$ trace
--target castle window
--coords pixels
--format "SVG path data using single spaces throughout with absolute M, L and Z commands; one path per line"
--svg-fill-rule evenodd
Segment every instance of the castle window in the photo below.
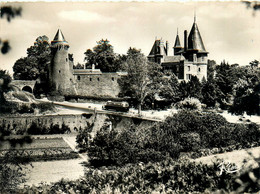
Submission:
M 112 77 L 112 81 L 114 81 L 114 77 Z
M 92 78 L 90 78 L 89 81 L 92 81 Z
M 198 69 L 199 73 L 201 70 L 199 67 Z
M 191 79 L 191 74 L 186 74 L 186 79 L 189 80 Z
M 100 81 L 99 77 L 98 79 L 97 77 L 97 81 Z
M 59 72 L 60 73 L 61 73 L 60 69 Z
M 77 76 L 77 80 L 80 80 L 81 79 L 79 75 Z
M 66 58 L 66 63 L 68 60 L 68 58 Z
M 190 66 L 188 66 L 188 71 L 190 71 Z

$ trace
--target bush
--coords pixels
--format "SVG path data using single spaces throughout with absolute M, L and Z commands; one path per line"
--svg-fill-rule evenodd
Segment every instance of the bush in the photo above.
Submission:
M 71 132 L 69 127 L 67 126 L 63 123 L 61 127 L 60 128 L 58 124 L 53 125 L 52 123 L 51 126 L 48 128 L 47 128 L 43 126 L 41 126 L 37 123 L 33 122 L 30 127 L 27 131 L 28 134 L 32 135 L 36 135 L 51 134 L 60 134 L 69 133 Z
M 80 133 L 77 138 L 78 146 L 87 152 L 90 159 L 90 163 L 94 166 L 106 166 L 115 165 L 120 166 L 129 163 L 133 163 L 142 162 L 147 163 L 151 161 L 160 161 L 165 159 L 170 156 L 174 158 L 178 157 L 179 151 L 177 145 L 173 143 L 169 143 L 165 142 L 162 146 L 158 146 L 158 143 L 153 136 L 155 134 L 150 131 L 147 132 L 135 129 L 133 126 L 121 132 L 118 132 L 113 129 L 111 130 L 108 125 L 104 125 L 101 130 L 97 132 L 96 136 L 92 139 L 89 131 L 84 131 Z M 168 146 L 171 150 L 164 149 Z M 169 144 L 166 146 L 165 143 Z M 84 137 L 82 136 L 84 133 Z
M 191 162 L 187 160 L 175 161 L 169 159 L 158 163 L 138 164 L 130 164 L 123 167 L 115 167 L 96 169 L 90 168 L 86 169 L 85 177 L 76 181 L 70 181 L 62 180 L 49 186 L 45 186 L 26 188 L 19 192 L 24 193 L 36 193 L 40 190 L 44 190 L 48 193 L 56 193 L 57 191 L 67 193 L 154 193 L 191 193 L 196 192 L 200 193 L 207 192 L 211 193 L 217 190 L 223 189 L 227 191 L 233 191 L 233 181 L 235 177 L 235 174 L 228 174 L 224 172 L 220 177 L 218 163 L 216 163 L 212 166 L 199 163 Z
M 202 105 L 200 101 L 196 98 L 191 97 L 191 98 L 189 97 L 187 98 L 186 98 L 183 100 L 177 103 L 176 106 L 178 109 L 182 109 L 195 110 L 200 110 L 202 109 Z

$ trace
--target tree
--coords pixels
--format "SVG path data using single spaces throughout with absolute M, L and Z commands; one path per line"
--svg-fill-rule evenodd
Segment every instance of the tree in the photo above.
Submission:
M 51 51 L 48 37 L 44 35 L 37 38 L 34 44 L 34 45 L 27 49 L 27 57 L 21 58 L 16 61 L 13 67 L 14 75 L 13 73 L 14 79 L 27 80 L 35 80 L 38 78 L 40 78 L 42 82 L 47 81 L 47 69 L 49 62 L 50 64 L 51 56 Z
M 234 98 L 232 106 L 230 107 L 230 111 L 233 113 L 238 114 L 242 114 L 245 112 L 250 115 L 255 114 L 260 114 L 259 106 L 260 96 L 260 71 L 259 69 L 255 69 L 251 67 L 244 67 L 242 68 L 237 69 L 241 71 L 242 71 L 244 76 L 240 76 L 240 77 L 236 83 L 233 88 L 233 94 Z
M 251 68 L 255 68 L 258 67 L 259 63 L 259 61 L 257 60 L 255 60 L 249 63 L 251 67 Z
M 179 86 L 179 87 L 181 94 L 181 100 L 182 100 L 188 97 L 192 97 L 196 98 L 200 100 L 202 99 L 201 88 L 202 90 L 202 85 L 199 80 L 196 76 L 191 76 L 191 78 L 188 82 L 182 81 Z
M 136 99 L 138 108 L 138 113 L 141 114 L 141 108 L 143 104 L 146 97 L 150 94 L 155 95 L 153 94 L 157 93 L 160 86 L 160 79 L 162 74 L 160 72 L 160 66 L 157 64 L 148 62 L 146 57 L 140 52 L 142 51 L 130 47 L 127 53 L 126 61 L 124 65 L 124 67 L 128 73 L 127 76 L 123 76 L 119 81 L 119 86 L 120 84 L 121 91 L 120 95 L 127 96 L 132 97 L 130 98 Z
M 96 46 L 92 49 L 94 50 L 89 49 L 83 54 L 85 54 L 85 58 L 86 64 L 85 64 L 87 68 L 91 68 L 94 63 L 96 66 L 96 68 L 98 68 L 103 72 L 115 72 L 119 70 L 120 64 L 120 56 L 114 53 L 113 47 L 109 42 L 106 38 L 106 40 L 102 39 L 103 40 L 98 41 Z
M 7 70 L 0 70 L 0 108 L 2 104 L 3 106 L 5 102 L 4 93 L 9 91 L 10 89 L 9 84 L 11 81 L 11 76 L 5 71 Z
M 202 89 L 202 103 L 206 104 L 209 107 L 215 107 L 216 103 L 218 98 L 217 98 L 219 93 L 220 93 L 219 89 L 214 79 L 210 77 L 209 77 L 207 81 L 203 84 Z
M 73 65 L 73 69 L 84 69 L 84 65 L 83 64 L 77 63 L 76 67 L 75 65 Z
M 160 89 L 160 93 L 159 95 L 163 98 L 173 103 L 178 102 L 180 99 L 180 95 L 178 79 L 175 74 L 171 73 L 167 76 L 164 76 L 162 80 L 162 84 Z

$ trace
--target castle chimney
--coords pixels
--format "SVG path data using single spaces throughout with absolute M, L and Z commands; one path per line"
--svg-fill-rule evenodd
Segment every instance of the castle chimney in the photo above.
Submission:
M 168 57 L 169 44 L 167 40 L 166 43 L 166 54 Z
M 184 51 L 187 51 L 187 30 L 185 30 L 184 33 Z

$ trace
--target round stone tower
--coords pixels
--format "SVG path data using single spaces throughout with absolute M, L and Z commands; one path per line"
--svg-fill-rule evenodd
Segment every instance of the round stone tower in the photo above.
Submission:
M 53 41 L 51 43 L 51 50 L 52 56 L 51 63 L 49 69 L 49 88 L 52 93 L 56 95 L 73 95 L 77 94 L 76 89 L 76 84 L 73 77 L 72 68 L 69 61 L 69 56 L 68 52 L 69 46 L 68 42 L 65 39 L 60 29 L 59 29 L 56 34 Z

